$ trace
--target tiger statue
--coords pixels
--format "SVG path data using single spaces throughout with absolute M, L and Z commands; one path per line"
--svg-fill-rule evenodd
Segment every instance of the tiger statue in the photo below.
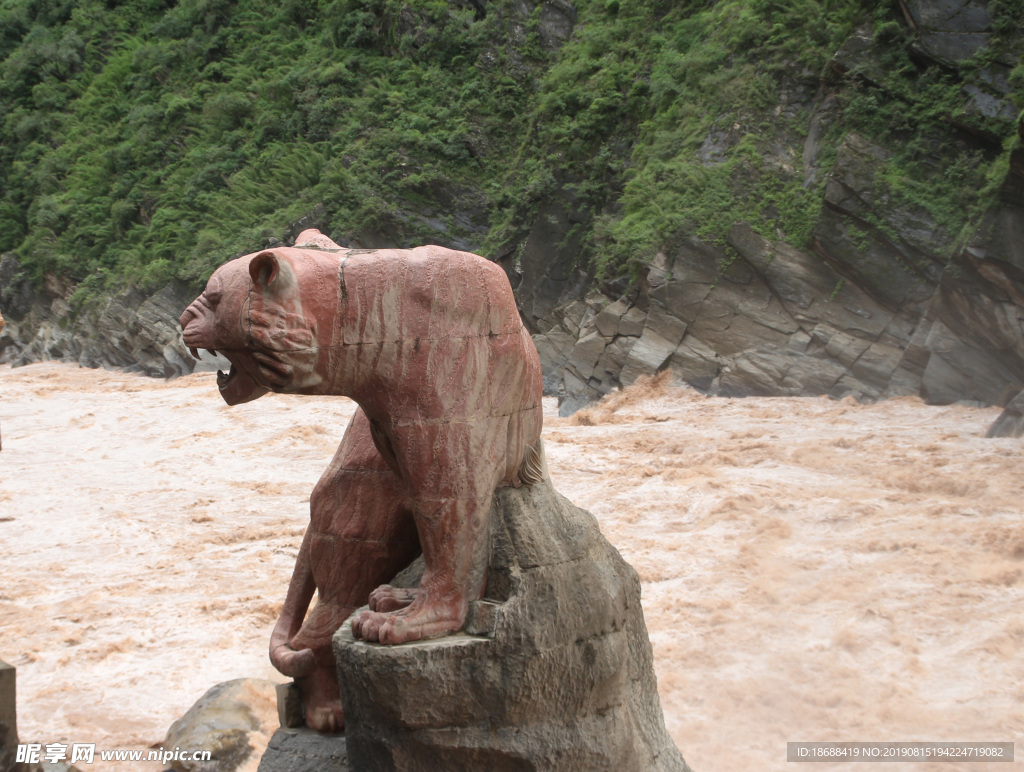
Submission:
M 310 524 L 303 539 L 281 613 L 270 639 L 270 659 L 279 672 L 294 678 L 302 694 L 307 725 L 322 732 L 338 731 L 344 726 L 330 638 L 350 615 L 355 638 L 388 645 L 445 635 L 463 628 L 469 603 L 483 596 L 489 552 L 489 511 L 496 487 L 537 483 L 545 476 L 540 446 L 542 381 L 538 353 L 520 318 L 508 279 L 498 265 L 476 255 L 437 246 L 376 250 L 344 249 L 314 229 L 299 235 L 295 247 L 276 247 L 233 260 L 215 270 L 202 294 L 181 314 L 182 339 L 197 359 L 199 348 L 222 354 L 231 364 L 229 373 L 217 372 L 218 391 L 229 406 L 247 402 L 270 392 L 349 396 L 358 406 L 331 461 L 310 497 Z M 422 552 L 425 568 L 418 589 L 400 590 L 385 584 Z M 315 590 L 318 602 L 304 620 Z

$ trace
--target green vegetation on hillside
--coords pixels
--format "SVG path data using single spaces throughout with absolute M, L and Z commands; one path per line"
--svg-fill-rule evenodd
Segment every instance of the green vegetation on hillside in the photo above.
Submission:
M 802 243 L 821 204 L 821 186 L 804 187 L 802 177 L 771 154 L 770 146 L 779 141 L 802 142 L 808 116 L 775 115 L 781 83 L 802 78 L 815 82 L 832 54 L 866 12 L 856 3 L 801 0 L 786 2 L 611 2 L 595 13 L 542 80 L 537 108 L 538 148 L 544 152 L 544 171 L 556 169 L 573 180 L 596 214 L 589 246 L 599 270 L 614 270 L 633 261 L 643 263 L 672 240 L 689 234 L 719 240 L 735 221 L 746 218 L 774 239 L 779 231 Z M 701 155 L 700 150 L 716 134 L 723 142 L 719 153 Z M 612 191 L 622 185 L 621 197 L 611 202 L 607 183 L 613 180 Z
M 2 0 L 0 7 L 0 251 L 14 250 L 36 281 L 51 271 L 79 282 L 78 303 L 126 282 L 153 288 L 173 277 L 197 282 L 230 255 L 256 249 L 322 202 L 337 237 L 384 230 L 409 243 L 438 240 L 439 226 L 450 236 L 466 236 L 467 217 L 488 226 L 482 250 L 492 256 L 516 246 L 551 195 L 566 189 L 581 203 L 582 264 L 610 275 L 623 273 L 686 235 L 718 240 L 741 218 L 766 235 L 804 244 L 821 204 L 827 172 L 842 132 L 853 129 L 875 139 L 905 137 L 885 176 L 894 196 L 914 197 L 950 231 L 958 233 L 1000 173 L 1000 153 L 960 158 L 943 129 L 953 113 L 1010 143 L 1012 127 L 965 116 L 959 76 L 910 61 L 907 36 L 890 3 L 831 0 L 578 0 L 575 33 L 561 48 L 542 44 L 540 4 L 524 17 L 512 0 L 463 3 L 452 0 Z M 832 73 L 828 62 L 854 29 L 868 21 L 885 41 L 884 83 Z M 789 109 L 809 92 L 839 93 L 845 121 L 823 127 L 815 174 L 806 174 L 800 157 L 813 115 L 805 108 Z M 1024 22 L 1020 0 L 992 3 L 997 24 Z M 929 160 L 937 152 L 957 161 L 938 171 Z M 1018 66 L 1013 85 L 1024 95 L 1024 76 Z
M 173 6 L 135 0 L 111 8 L 100 1 L 40 0 L 5 11 L 5 37 L 0 82 L 4 139 L 0 159 L 5 192 L 0 218 L 0 250 L 16 249 L 38 278 L 48 270 L 86 281 L 87 290 L 125 280 L 152 286 L 173 276 L 200 280 L 230 254 L 255 248 L 322 201 L 341 230 L 374 228 L 389 217 L 399 201 L 429 194 L 432 186 L 494 176 L 497 159 L 474 149 L 476 137 L 487 146 L 509 145 L 526 101 L 525 89 L 502 74 L 500 50 L 492 69 L 472 68 L 491 39 L 501 39 L 500 18 L 474 25 L 472 12 L 451 10 L 443 3 L 404 4 L 430 30 L 422 39 L 398 35 L 396 18 L 403 4 L 376 0 L 338 0 L 320 5 L 291 2 L 187 0 Z

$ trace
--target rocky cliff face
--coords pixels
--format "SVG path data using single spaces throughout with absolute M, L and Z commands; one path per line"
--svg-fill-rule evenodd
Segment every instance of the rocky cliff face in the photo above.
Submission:
M 902 0 L 884 24 L 865 24 L 840 45 L 824 74 L 794 67 L 776 80 L 775 104 L 708 133 L 696 154 L 701 165 L 712 170 L 740 145 L 750 125 L 772 125 L 775 138 L 764 152 L 762 173 L 800 181 L 807 190 L 824 184 L 822 202 L 804 239 L 764 227 L 775 218 L 774 203 L 766 198 L 757 219 L 735 222 L 721 238 L 682 238 L 667 247 L 632 281 L 599 282 L 587 264 L 584 237 L 595 216 L 570 173 L 557 173 L 537 212 L 499 252 L 544 362 L 546 393 L 559 395 L 565 414 L 648 373 L 668 368 L 702 392 L 732 395 L 850 395 L 867 400 L 912 393 L 937 404 L 964 400 L 1004 405 L 1024 384 L 1024 149 L 1006 150 L 1001 139 L 1018 120 L 1011 97 L 1024 43 L 1021 31 L 1000 26 L 995 5 L 981 0 Z M 163 377 L 191 371 L 192 363 L 178 337 L 176 316 L 194 290 L 175 283 L 148 297 L 129 289 L 92 311 L 70 316 L 66 300 L 72 288 L 53 278 L 39 291 L 22 282 L 14 255 L 0 261 L 0 305 L 10 326 L 0 341 L 0 361 L 25 362 L 56 357 L 90 366 L 133 367 Z M 480 252 L 488 237 L 487 195 L 482 188 L 437 191 L 418 203 L 403 202 L 390 226 L 334 236 L 339 243 L 368 247 L 409 246 L 409 223 L 427 224 L 439 243 Z M 922 89 L 954 83 L 935 98 L 942 128 L 918 135 L 912 129 L 880 139 L 847 127 L 856 109 L 870 113 L 883 101 L 900 104 L 884 69 L 896 33 L 908 51 Z M 930 203 L 928 188 L 909 192 L 894 180 L 893 161 L 906 142 L 915 143 L 916 163 L 937 180 L 977 186 L 970 166 L 998 158 L 1008 163 L 964 228 Z M 534 5 L 523 0 L 513 9 L 511 35 L 525 38 L 528 25 L 536 23 L 542 47 L 553 55 L 574 32 L 577 10 L 565 0 Z M 321 205 L 282 236 L 313 226 L 330 233 L 330 214 Z M 764 180 L 733 179 L 734 195 L 746 195 Z M 615 211 L 616 187 L 611 185 L 606 211 Z M 854 105 L 848 94 L 858 90 L 869 97 Z M 416 20 L 402 18 L 412 32 Z
M 800 251 L 783 241 L 771 242 L 740 222 L 729 231 L 724 248 L 692 240 L 672 255 L 659 254 L 639 286 L 614 299 L 597 290 L 554 309 L 536 322 L 546 330 L 535 337 L 547 375 L 546 388 L 561 396 L 564 415 L 646 373 L 669 368 L 698 390 L 722 395 L 823 395 L 869 399 L 914 394 L 939 404 L 964 400 L 1003 405 L 1024 383 L 1024 278 L 1021 248 L 1024 225 L 1024 152 L 1013 153 L 1011 170 L 994 205 L 964 247 L 947 260 L 941 258 L 950 238 L 919 212 L 889 208 L 873 194 L 874 162 L 887 151 L 851 134 L 842 144 L 815 230 L 812 251 Z M 892 230 L 872 222 L 897 223 Z
M 0 339 L 0 361 L 20 365 L 37 361 L 58 360 L 74 362 L 87 367 L 121 368 L 157 377 L 170 377 L 191 373 L 196 365 L 183 343 L 177 319 L 197 292 L 179 282 L 173 282 L 151 296 L 132 288 L 110 298 L 101 306 L 72 316 L 66 301 L 74 288 L 55 278 L 49 278 L 41 291 L 35 291 L 19 275 L 19 265 L 14 255 L 6 254 L 0 257 L 0 298 L 8 323 Z
M 583 275 L 566 270 L 572 261 L 558 260 L 539 271 L 524 259 L 520 295 L 545 367 L 547 393 L 560 395 L 563 415 L 634 380 L 641 374 L 669 368 L 698 390 L 722 395 L 849 395 L 866 400 L 912 394 L 937 404 L 965 400 L 1003 405 L 1024 383 L 1024 154 L 1019 145 L 1009 156 L 1009 170 L 985 211 L 975 218 L 967 235 L 952 232 L 919 202 L 892 194 L 884 175 L 894 150 L 848 131 L 838 147 L 808 247 L 797 250 L 780 232 L 777 240 L 766 239 L 745 222 L 736 223 L 719 244 L 690 239 L 671 252 L 661 252 L 633 288 L 605 286 L 582 293 Z M 921 66 L 955 71 L 988 44 L 992 34 L 986 2 L 901 2 L 906 24 L 918 32 L 912 48 Z M 1020 57 L 1000 56 L 989 62 L 977 81 L 962 85 L 959 110 L 950 113 L 947 140 L 976 157 L 999 152 L 991 136 L 963 117 L 980 114 L 995 122 L 1015 122 L 1017 113 L 1008 98 L 1010 70 Z M 781 152 L 777 164 L 794 163 L 809 183 L 818 173 L 823 150 L 818 141 L 822 128 L 844 120 L 835 96 L 842 84 L 827 79 L 817 88 L 807 82 L 792 82 L 775 112 L 811 115 L 802 143 Z M 869 83 L 877 74 L 880 43 L 870 25 L 859 30 L 835 53 L 831 75 L 855 76 Z M 572 226 L 570 210 L 557 200 L 548 241 L 563 243 Z M 926 161 L 940 169 L 954 161 L 934 156 Z M 708 136 L 707 149 L 729 138 Z

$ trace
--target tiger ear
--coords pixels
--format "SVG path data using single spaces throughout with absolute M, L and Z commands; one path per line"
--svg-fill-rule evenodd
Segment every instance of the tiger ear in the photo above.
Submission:
M 258 285 L 265 287 L 269 286 L 277 277 L 280 269 L 278 257 L 272 252 L 268 251 L 257 254 L 250 262 L 249 267 L 249 272 L 253 282 Z

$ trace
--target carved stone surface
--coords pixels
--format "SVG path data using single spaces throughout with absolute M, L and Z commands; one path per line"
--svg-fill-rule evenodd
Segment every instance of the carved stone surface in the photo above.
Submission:
M 352 768 L 363 770 L 529 770 L 647 772 L 689 769 L 666 732 L 657 691 L 651 648 L 640 604 L 640 582 L 635 572 L 601 534 L 594 517 L 557 494 L 548 482 L 518 489 L 501 489 L 494 498 L 491 520 L 493 530 L 487 593 L 495 619 L 493 637 L 461 633 L 440 639 L 387 647 L 356 640 L 348 623 L 339 630 L 334 640 L 346 717 L 348 752 Z
M 370 607 L 354 621 L 358 637 L 391 644 L 443 635 L 462 628 L 470 605 L 483 591 L 487 558 L 488 513 L 495 487 L 539 480 L 542 374 L 536 349 L 520 318 L 508 280 L 500 267 L 472 254 L 432 246 L 408 250 L 345 250 L 314 229 L 299 234 L 296 248 L 273 248 L 227 263 L 213 274 L 204 293 L 182 313 L 183 339 L 197 359 L 199 347 L 222 353 L 231 363 L 230 373 L 217 375 L 220 394 L 229 405 L 250 401 L 268 392 L 347 395 L 360 404 L 331 463 L 310 496 L 311 520 L 270 646 L 273 665 L 294 678 L 303 695 L 308 726 L 334 732 L 343 724 L 330 638 L 351 612 L 369 601 Z M 426 568 L 418 589 L 399 591 L 383 584 L 422 550 Z M 315 590 L 317 605 L 305 615 Z

